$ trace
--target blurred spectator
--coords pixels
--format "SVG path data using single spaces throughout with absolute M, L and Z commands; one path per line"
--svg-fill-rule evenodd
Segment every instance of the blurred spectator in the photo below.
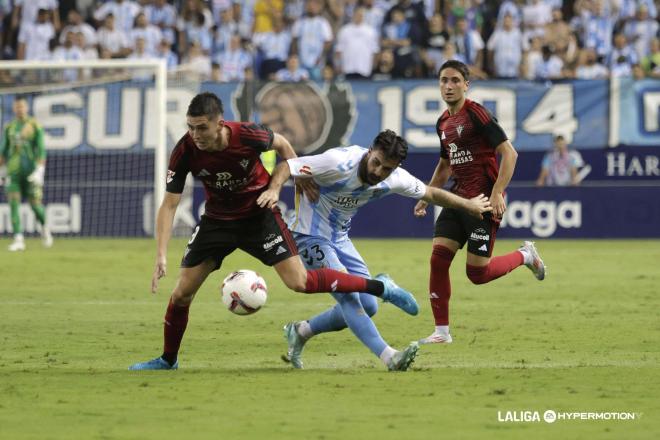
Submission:
M 411 0 L 400 0 L 386 13 L 384 20 L 384 25 L 387 25 L 393 22 L 395 12 L 396 14 L 402 11 L 405 21 L 409 24 L 409 29 L 407 36 L 411 41 L 411 45 L 417 47 L 422 47 L 427 38 L 428 26 L 424 12 L 422 3 L 415 3 Z
M 85 35 L 82 31 L 79 31 L 71 34 L 75 35 L 74 36 L 74 43 L 79 50 L 81 54 L 83 60 L 94 60 L 98 59 L 98 51 L 95 45 L 89 45 L 86 40 Z M 81 79 L 90 79 L 92 76 L 92 68 L 85 68 L 80 70 L 80 75 Z
M 157 53 L 159 44 L 163 38 L 161 30 L 156 26 L 149 23 L 146 14 L 141 11 L 136 17 L 134 27 L 129 34 L 129 38 L 133 46 L 135 47 L 138 38 L 144 39 L 145 50 L 149 55 L 153 56 Z M 210 38 L 208 41 L 210 47 Z
M 381 8 L 375 6 L 375 0 L 362 0 L 362 5 L 364 9 L 364 21 L 368 24 L 372 26 L 376 32 L 380 35 L 385 14 L 385 11 Z
M 163 37 L 171 44 L 175 43 L 175 33 L 177 21 L 177 11 L 173 6 L 167 3 L 167 0 L 153 0 L 153 3 L 146 5 L 144 11 L 149 23 L 159 28 Z
M 176 69 L 178 65 L 179 59 L 176 53 L 171 50 L 171 43 L 164 37 L 159 44 L 156 54 L 157 58 L 165 60 L 166 64 L 168 70 L 172 70 Z
M 55 29 L 50 17 L 50 9 L 39 9 L 37 13 L 37 18 L 35 23 L 31 24 L 25 24 L 21 26 L 18 38 L 18 43 L 17 58 L 20 60 L 49 60 L 51 57 L 50 42 L 55 36 Z
M 651 40 L 650 50 L 650 54 L 642 59 L 640 64 L 643 71 L 645 75 L 654 78 L 660 78 L 660 38 L 655 38 Z
M 346 0 L 324 0 L 322 3 L 323 5 L 321 14 L 328 22 L 334 35 L 337 35 L 338 30 L 344 23 L 344 4 Z
M 327 64 L 323 67 L 322 72 L 322 78 L 324 82 L 329 83 L 334 81 L 335 79 L 335 72 L 333 66 L 329 64 Z
M 444 54 L 445 46 L 451 43 L 449 33 L 445 30 L 443 17 L 439 14 L 434 14 L 429 21 L 429 36 L 422 52 L 422 57 L 426 72 L 426 76 L 436 78 L 439 67 L 445 62 Z
M 78 61 L 83 59 L 83 54 L 79 47 L 74 44 L 75 36 L 74 32 L 68 32 L 66 35 L 64 44 L 56 47 L 52 54 L 52 60 L 57 61 Z M 79 76 L 79 69 L 66 69 L 61 72 L 62 76 L 61 80 L 68 81 L 68 82 L 77 81 Z
M 286 0 L 286 3 L 284 7 L 284 14 L 285 22 L 290 23 L 294 23 L 298 20 L 302 18 L 305 12 L 305 0 Z
M 285 82 L 295 82 L 309 80 L 309 76 L 308 71 L 300 67 L 299 59 L 296 54 L 291 54 L 288 58 L 286 64 L 286 68 L 282 69 L 276 72 L 275 76 L 275 80 Z
M 507 14 L 504 19 L 502 28 L 496 29 L 489 39 L 487 46 L 489 57 L 489 65 L 492 66 L 496 77 L 506 79 L 514 79 L 520 77 L 523 53 L 526 49 L 526 45 L 522 37 L 521 31 L 513 26 L 513 17 Z
M 646 7 L 650 18 L 657 19 L 657 8 L 653 0 L 619 0 L 620 4 L 618 12 L 618 20 L 620 20 L 624 23 L 632 19 L 634 19 L 638 9 L 642 5 Z
M 285 67 L 286 61 L 289 54 L 292 39 L 290 31 L 285 28 L 282 14 L 275 14 L 273 17 L 273 30 L 269 32 L 255 34 L 252 41 L 262 57 L 259 70 L 259 77 L 264 80 L 268 79 L 272 76 L 279 70 Z
M 547 44 L 555 48 L 557 54 L 561 55 L 565 53 L 570 42 L 572 29 L 563 19 L 563 15 L 561 9 L 552 9 L 552 21 L 545 25 L 543 40 L 545 44 Z
M 214 60 L 216 62 L 222 67 L 224 77 L 226 81 L 243 81 L 245 78 L 245 69 L 251 66 L 252 62 L 252 58 L 248 52 L 243 49 L 240 36 L 235 35 L 231 38 L 229 48 L 218 55 Z
M 610 70 L 613 76 L 632 76 L 632 65 L 640 63 L 637 55 L 632 46 L 628 44 L 625 35 L 622 33 L 616 33 L 614 36 L 614 46 L 611 52 L 607 56 L 605 63 Z
M 580 55 L 577 67 L 575 71 L 575 79 L 606 79 L 609 75 L 609 71 L 604 65 L 599 62 L 595 49 L 591 48 L 585 48 Z
M 583 44 L 584 48 L 593 48 L 599 57 L 606 56 L 611 50 L 612 35 L 614 27 L 614 18 L 610 16 L 609 9 L 603 0 L 592 0 L 590 13 L 583 23 L 584 27 Z
M 229 47 L 230 41 L 233 35 L 238 35 L 243 39 L 250 39 L 252 36 L 251 29 L 237 19 L 235 16 L 233 8 L 224 10 L 221 14 L 221 22 L 215 29 L 212 52 L 214 56 L 225 50 Z
M 534 36 L 543 36 L 544 32 L 544 27 L 548 24 L 552 22 L 552 11 L 550 5 L 542 0 L 531 0 L 522 8 L 523 32 L 524 36 L 529 39 Z
M 200 45 L 201 49 L 207 54 L 211 52 L 211 45 L 212 41 L 210 31 L 213 25 L 213 22 L 210 10 L 204 4 L 201 0 L 186 0 L 183 9 L 177 21 L 178 37 L 178 48 L 181 53 L 185 53 L 186 49 L 193 41 L 197 41 Z
M 470 69 L 470 74 L 479 79 L 488 77 L 483 70 L 483 56 L 484 42 L 480 34 L 475 30 L 469 30 L 466 19 L 462 17 L 457 19 L 457 24 L 452 39 L 456 48 L 456 54 L 463 58 Z
M 551 46 L 545 45 L 541 47 L 541 58 L 537 60 L 533 68 L 533 79 L 538 80 L 559 79 L 562 75 L 563 62 L 554 52 L 554 50 Z
M 113 14 L 106 14 L 103 25 L 98 29 L 97 36 L 99 47 L 107 50 L 111 58 L 122 58 L 128 55 L 131 51 L 131 44 L 127 35 L 122 30 L 115 28 L 115 19 Z
M 478 1 L 468 0 L 454 0 L 446 3 L 448 7 L 447 22 L 450 28 L 456 26 L 459 18 L 465 18 L 468 30 L 475 30 L 481 33 L 483 24 L 483 16 L 477 5 Z
M 377 58 L 377 63 L 374 70 L 372 75 L 372 79 L 377 80 L 390 80 L 394 78 L 394 73 L 395 61 L 393 52 L 389 49 L 383 49 L 379 54 Z
M 579 185 L 578 168 L 584 165 L 581 155 L 576 150 L 569 150 L 565 138 L 561 135 L 554 136 L 554 145 L 553 150 L 549 152 L 544 156 L 541 167 L 541 171 L 536 181 L 536 186 L 574 186 Z
M 522 77 L 525 79 L 531 80 L 535 79 L 536 70 L 535 70 L 538 63 L 542 62 L 542 44 L 541 37 L 536 36 L 531 38 L 529 48 L 525 54 L 524 54 L 522 66 Z
M 293 43 L 292 44 L 292 52 L 297 52 L 302 67 L 307 69 L 312 79 L 320 79 L 321 75 L 321 70 L 325 63 L 326 56 L 332 44 L 333 34 L 330 25 L 327 20 L 319 15 L 321 11 L 321 4 L 320 0 L 308 0 L 307 5 L 307 14 L 302 18 L 294 23 L 292 30 Z
M 67 20 L 67 24 L 61 31 L 59 39 L 60 44 L 64 44 L 68 33 L 72 33 L 83 32 L 85 40 L 88 45 L 97 45 L 96 30 L 90 25 L 83 21 L 82 17 L 78 11 L 73 9 L 68 12 Z
M 186 56 L 183 62 L 183 69 L 196 77 L 201 81 L 207 80 L 210 78 L 211 70 L 211 58 L 203 52 L 200 45 L 196 40 L 191 43 Z
M 269 32 L 273 32 L 273 19 L 274 15 L 283 15 L 284 4 L 283 0 L 256 0 L 254 7 L 254 21 L 253 32 L 256 34 Z
M 59 31 L 61 26 L 59 12 L 59 4 L 58 0 L 14 0 L 11 20 L 10 31 L 13 33 L 20 28 L 35 24 L 38 20 L 39 11 L 42 9 L 49 11 L 48 17 L 55 31 Z
M 141 11 L 139 4 L 131 0 L 111 0 L 103 4 L 94 12 L 93 16 L 97 23 L 105 22 L 105 18 L 110 14 L 115 17 L 115 25 L 118 29 L 127 34 L 133 27 L 136 17 Z
M 659 26 L 657 21 L 650 18 L 648 13 L 648 9 L 644 4 L 638 8 L 636 18 L 626 23 L 624 29 L 624 33 L 635 49 L 639 58 L 643 58 L 649 54 L 651 42 L 657 35 Z
M 198 11 L 195 15 L 195 19 L 186 23 L 184 30 L 179 32 L 179 44 L 180 50 L 184 50 L 193 42 L 198 42 L 205 54 L 210 54 L 212 47 L 212 40 L 210 31 L 206 26 L 206 21 L 203 13 Z
M 156 57 L 155 52 L 150 52 L 148 47 L 148 43 L 145 38 L 141 37 L 137 37 L 134 41 L 134 48 L 131 54 L 126 58 L 136 60 L 145 60 L 152 59 Z M 152 76 L 148 70 L 146 72 L 147 76 Z
M 513 18 L 513 26 L 520 29 L 522 21 L 522 6 L 525 0 L 505 0 L 500 6 L 498 11 L 496 28 L 502 28 L 504 21 L 504 16 L 509 15 Z
M 211 75 L 210 80 L 214 82 L 220 83 L 221 82 L 226 82 L 221 67 L 218 63 L 213 62 L 211 65 Z
M 412 46 L 412 42 L 410 37 L 411 23 L 406 20 L 404 11 L 397 6 L 390 11 L 390 21 L 383 26 L 382 48 L 391 49 L 394 55 L 395 67 L 395 76 L 400 77 L 411 78 L 416 76 L 417 59 L 418 55 L 417 48 Z
M 354 12 L 352 22 L 343 26 L 339 31 L 336 42 L 335 48 L 337 64 L 337 71 L 350 79 L 365 79 L 371 76 L 374 63 L 374 58 L 379 50 L 379 41 L 378 36 L 372 27 L 363 21 L 364 15 L 364 8 L 357 8 Z

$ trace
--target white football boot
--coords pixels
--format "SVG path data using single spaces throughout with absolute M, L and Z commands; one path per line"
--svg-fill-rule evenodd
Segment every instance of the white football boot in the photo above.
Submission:
M 8 250 L 11 252 L 24 251 L 26 248 L 24 240 L 23 234 L 16 234 L 14 237 L 14 241 L 8 246 Z

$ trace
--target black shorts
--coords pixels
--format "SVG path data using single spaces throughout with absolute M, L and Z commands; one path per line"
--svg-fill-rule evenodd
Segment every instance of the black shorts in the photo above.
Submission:
M 212 259 L 216 262 L 215 270 L 219 269 L 224 258 L 238 248 L 258 259 L 265 265 L 271 266 L 290 257 L 298 254 L 296 246 L 291 234 L 282 218 L 278 207 L 271 210 L 264 210 L 263 214 L 248 218 L 236 220 L 218 220 L 203 216 L 194 230 L 181 262 L 181 267 L 187 268 L 197 266 L 207 259 Z
M 466 242 L 468 243 L 468 252 L 477 255 L 485 257 L 491 257 L 494 246 L 497 232 L 499 226 L 499 222 L 493 220 L 491 214 L 487 213 L 482 220 L 472 216 L 462 211 L 450 208 L 443 208 L 435 223 L 434 237 L 441 237 L 450 239 L 456 241 L 460 244 L 460 248 L 463 248 Z

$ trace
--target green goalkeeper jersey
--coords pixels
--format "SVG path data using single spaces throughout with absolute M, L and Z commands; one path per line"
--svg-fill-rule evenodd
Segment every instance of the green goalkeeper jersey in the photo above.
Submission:
M 6 126 L 3 133 L 1 152 L 7 166 L 7 170 L 10 175 L 26 175 L 32 173 L 36 167 L 37 163 L 46 158 L 46 153 L 44 143 L 44 131 L 40 124 L 32 117 L 28 117 L 26 120 L 22 121 L 15 119 Z

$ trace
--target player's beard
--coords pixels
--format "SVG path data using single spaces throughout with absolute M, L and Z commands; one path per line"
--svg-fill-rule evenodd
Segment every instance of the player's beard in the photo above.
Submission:
M 361 181 L 371 186 L 375 185 L 381 182 L 381 179 L 374 175 L 368 173 L 368 153 L 363 156 L 360 162 L 358 169 L 358 175 Z

